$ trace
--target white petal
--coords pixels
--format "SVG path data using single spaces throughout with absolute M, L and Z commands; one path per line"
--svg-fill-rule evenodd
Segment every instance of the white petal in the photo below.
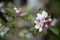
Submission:
M 45 11 L 42 11 L 42 16 L 47 17 L 48 15 L 49 14 Z
M 37 14 L 37 17 L 40 17 L 41 15 L 42 14 Z
M 16 6 L 14 9 L 15 10 L 17 10 Z
M 39 29 L 40 25 L 35 25 L 35 28 L 38 29 Z
M 39 29 L 39 31 L 40 33 L 43 29 L 41 26 Z
M 47 12 L 43 10 L 42 13 L 43 14 L 49 14 Z

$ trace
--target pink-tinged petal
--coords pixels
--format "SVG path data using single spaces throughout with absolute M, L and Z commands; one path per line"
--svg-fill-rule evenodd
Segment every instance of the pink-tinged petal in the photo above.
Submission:
M 40 25 L 35 25 L 35 28 L 38 29 L 39 29 Z
M 47 20 L 43 20 L 43 22 L 47 22 Z
M 45 24 L 45 28 L 48 28 L 48 24 Z
M 14 12 L 17 14 L 19 14 L 19 11 L 17 10 Z
M 34 20 L 35 24 L 39 24 L 37 23 L 39 22 L 35 21 Z
M 43 29 L 41 26 L 39 29 L 39 31 L 40 33 Z

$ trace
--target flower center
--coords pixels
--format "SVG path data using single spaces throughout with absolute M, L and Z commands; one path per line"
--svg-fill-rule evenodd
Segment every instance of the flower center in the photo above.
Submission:
M 40 22 L 40 20 L 36 20 L 39 22 Z

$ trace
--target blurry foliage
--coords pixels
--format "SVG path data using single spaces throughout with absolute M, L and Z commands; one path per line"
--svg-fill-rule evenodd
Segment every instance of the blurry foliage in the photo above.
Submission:
M 50 0 L 50 1 L 47 8 L 48 8 L 47 11 L 49 10 L 51 14 L 52 12 L 54 16 L 54 17 L 59 18 L 60 16 L 60 0 Z
M 60 40 L 60 37 L 55 34 L 52 32 L 51 33 L 49 37 L 49 40 Z
M 0 0 L 1 3 L 2 1 L 5 2 L 13 2 L 13 0 Z
M 57 27 L 55 26 L 50 26 L 49 29 L 56 35 L 60 37 L 59 35 L 59 31 Z
M 5 34 L 13 34 L 17 32 L 20 32 L 20 30 L 16 28 L 10 30 Z
M 4 40 L 6 39 L 0 36 L 0 40 Z

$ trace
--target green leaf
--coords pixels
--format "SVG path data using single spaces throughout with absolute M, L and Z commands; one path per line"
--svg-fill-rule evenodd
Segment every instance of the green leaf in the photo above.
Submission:
M 11 23 L 15 21 L 14 20 L 11 16 L 9 19 L 10 24 Z
M 20 31 L 21 30 L 14 28 L 16 29 L 12 29 L 10 30 L 5 34 L 12 34 Z
M 55 34 L 59 36 L 59 29 L 58 31 L 57 27 L 53 26 L 50 26 L 49 29 Z
M 31 27 L 30 31 L 32 31 L 35 36 L 40 34 L 41 32 L 40 33 L 38 29 L 35 29 L 35 27 Z
M 28 15 L 27 17 L 23 17 L 28 20 L 35 21 L 35 19 L 36 19 L 34 15 Z
M 5 8 L 5 9 L 7 12 L 14 13 L 12 9 L 10 8 Z
M 43 8 L 39 8 L 39 11 L 38 9 L 37 13 L 41 13 L 43 10 Z
M 6 39 L 0 36 L 0 40 L 6 40 Z

